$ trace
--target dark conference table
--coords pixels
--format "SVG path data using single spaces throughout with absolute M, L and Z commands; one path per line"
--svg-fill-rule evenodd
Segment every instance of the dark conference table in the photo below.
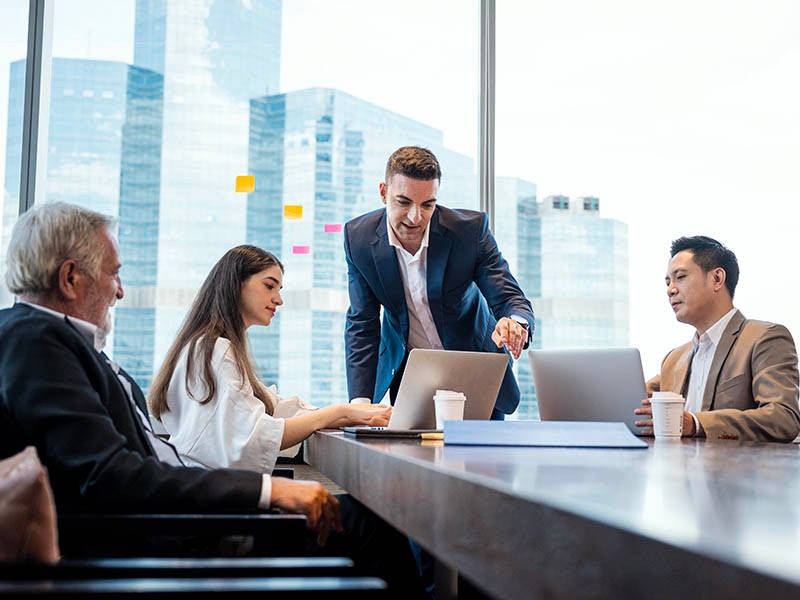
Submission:
M 800 598 L 800 448 L 796 445 L 686 439 L 672 442 L 648 440 L 647 450 L 446 446 L 441 443 L 383 439 L 357 440 L 337 431 L 316 432 L 307 442 L 306 457 L 309 463 L 495 598 Z

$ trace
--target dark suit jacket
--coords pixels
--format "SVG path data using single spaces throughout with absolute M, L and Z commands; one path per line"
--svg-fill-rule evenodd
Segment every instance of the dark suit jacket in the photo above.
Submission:
M 516 315 L 527 320 L 531 335 L 535 319 L 531 306 L 508 268 L 489 229 L 486 214 L 474 211 L 449 209 L 438 205 L 431 218 L 427 259 L 427 295 L 433 319 L 444 348 L 450 350 L 502 352 L 490 338 L 498 318 Z M 405 357 L 409 328 L 404 289 L 395 249 L 389 244 L 385 208 L 361 216 L 347 223 L 344 232 L 344 248 L 348 266 L 350 303 L 345 332 L 348 391 L 350 397 L 370 397 L 376 403 L 382 398 Z M 503 413 L 513 413 L 519 402 L 519 390 L 513 375 L 510 361 L 495 407 Z M 378 320 L 381 306 L 384 310 L 383 324 Z
M 60 318 L 23 304 L 0 311 L 0 457 L 8 456 L 29 445 L 35 446 L 43 463 L 48 469 L 56 500 L 60 507 L 92 511 L 186 512 L 257 509 L 263 477 L 258 473 L 230 470 L 209 470 L 168 466 L 157 459 L 144 430 L 117 377 L 105 360 L 66 319 Z M 147 415 L 141 390 L 132 382 L 136 400 Z
M 735 439 L 755 441 L 776 441 L 791 442 L 800 432 L 800 411 L 798 407 L 798 360 L 794 342 L 789 332 L 784 326 L 767 322 L 746 319 L 738 310 L 725 329 L 713 357 L 702 401 L 702 411 L 696 415 L 709 439 Z M 694 344 L 690 342 L 671 351 L 663 361 L 660 376 L 647 383 L 649 391 L 661 390 L 686 394 Z

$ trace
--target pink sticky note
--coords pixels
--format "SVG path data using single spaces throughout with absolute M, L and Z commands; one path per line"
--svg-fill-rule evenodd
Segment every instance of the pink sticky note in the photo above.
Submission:
M 310 254 L 311 248 L 310 246 L 300 246 L 296 245 L 292 247 L 292 253 L 295 254 L 299 254 L 306 255 Z
M 343 228 L 342 224 L 325 224 L 324 227 L 324 232 L 327 233 L 341 233 Z

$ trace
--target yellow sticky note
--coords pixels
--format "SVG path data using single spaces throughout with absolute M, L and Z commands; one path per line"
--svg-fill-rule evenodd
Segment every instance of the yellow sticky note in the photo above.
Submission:
M 303 214 L 303 205 L 284 205 L 284 219 L 294 220 L 301 219 Z
M 235 191 L 245 193 L 253 192 L 254 188 L 255 180 L 255 176 L 249 175 L 245 175 L 241 176 L 237 176 L 235 184 Z

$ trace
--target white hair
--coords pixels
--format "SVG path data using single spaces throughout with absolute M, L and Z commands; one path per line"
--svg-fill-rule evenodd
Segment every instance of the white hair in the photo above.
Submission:
M 96 232 L 112 226 L 115 221 L 112 217 L 78 206 L 59 202 L 38 205 L 21 215 L 14 227 L 8 248 L 6 282 L 10 291 L 15 294 L 36 294 L 50 291 L 57 286 L 57 274 L 63 263 L 69 259 L 75 260 L 79 268 L 95 279 L 99 276 L 105 251 L 98 241 Z

